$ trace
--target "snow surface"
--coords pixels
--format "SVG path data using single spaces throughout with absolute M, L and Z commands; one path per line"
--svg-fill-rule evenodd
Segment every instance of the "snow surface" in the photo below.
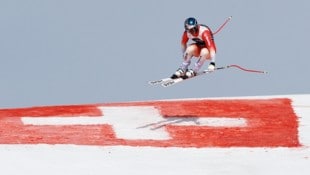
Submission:
M 88 146 L 66 145 L 49 145 L 45 144 L 35 145 L 0 145 L 0 155 L 1 174 L 11 175 L 22 174 L 36 175 L 49 174 L 66 175 L 70 174 L 79 175 L 92 174 L 90 175 L 115 174 L 162 174 L 173 174 L 181 175 L 196 174 L 194 175 L 217 174 L 243 175 L 248 174 L 279 174 L 283 175 L 298 174 L 309 174 L 310 170 L 310 95 L 293 95 L 289 96 L 276 96 L 279 97 L 288 97 L 293 99 L 293 106 L 296 113 L 299 118 L 299 131 L 300 141 L 303 146 L 298 148 L 238 148 L 179 148 L 140 147 L 118 146 Z M 266 98 L 264 97 L 254 97 L 257 98 Z

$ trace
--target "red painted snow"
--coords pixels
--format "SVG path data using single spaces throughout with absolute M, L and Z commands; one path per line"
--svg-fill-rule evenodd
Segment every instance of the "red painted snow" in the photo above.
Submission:
M 274 147 L 296 147 L 300 146 L 298 138 L 298 124 L 297 117 L 293 110 L 290 99 L 265 99 L 199 100 L 169 101 L 160 101 L 125 103 L 119 103 L 92 105 L 56 106 L 9 109 L 4 109 L 0 110 L 0 144 L 66 144 L 89 145 L 103 145 L 101 146 L 114 145 L 145 146 L 168 147 Z M 101 112 L 97 107 L 100 106 L 153 106 L 157 108 L 164 117 L 217 117 L 246 118 L 248 122 L 248 127 L 227 127 L 187 126 L 177 126 L 169 125 L 165 126 L 171 137 L 171 140 L 129 140 L 116 138 L 115 134 L 111 126 L 106 124 L 99 125 L 86 125 L 46 126 L 24 125 L 21 121 L 21 117 L 40 117 L 59 116 L 63 117 L 82 116 L 102 116 Z

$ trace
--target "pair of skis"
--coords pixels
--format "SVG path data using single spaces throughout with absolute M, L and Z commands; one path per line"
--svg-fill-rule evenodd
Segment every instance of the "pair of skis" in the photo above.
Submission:
M 149 84 L 152 85 L 160 85 L 164 87 L 169 87 L 186 80 L 194 78 L 202 75 L 207 73 L 211 73 L 209 72 L 211 71 L 205 70 L 202 71 L 197 73 L 196 76 L 191 77 L 187 78 L 179 77 L 180 78 L 171 79 L 173 78 L 168 78 L 158 79 L 160 80 L 149 81 Z
M 187 80 L 203 75 L 207 74 L 208 73 L 212 73 L 213 71 L 205 70 L 202 71 L 197 73 L 196 76 L 191 77 L 187 78 L 184 78 L 180 77 L 175 79 L 169 78 L 165 78 L 157 80 L 147 82 L 151 85 L 161 85 L 163 87 L 169 87 L 184 81 Z M 232 67 L 237 68 L 243 71 L 255 73 L 260 73 L 264 74 L 268 73 L 265 71 L 257 70 L 247 69 L 242 67 L 238 65 L 230 65 L 226 66 L 214 68 L 216 69 L 214 71 L 226 69 Z

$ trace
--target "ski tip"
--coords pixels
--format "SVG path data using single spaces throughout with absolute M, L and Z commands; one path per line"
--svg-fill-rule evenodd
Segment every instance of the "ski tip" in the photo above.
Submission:
M 163 88 L 164 87 L 169 87 L 173 85 L 174 84 L 176 83 L 173 81 L 169 81 L 161 84 Z
M 160 79 L 159 81 L 155 80 L 157 81 L 149 81 L 148 84 L 151 85 L 156 85 L 161 83 Z

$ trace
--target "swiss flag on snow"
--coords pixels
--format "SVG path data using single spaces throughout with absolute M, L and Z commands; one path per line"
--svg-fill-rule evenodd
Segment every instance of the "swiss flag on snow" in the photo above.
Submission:
M 141 146 L 172 147 L 274 147 L 282 146 L 283 147 L 295 147 L 300 146 L 298 138 L 298 126 L 297 117 L 294 112 L 289 99 L 234 99 L 230 100 L 195 100 L 173 101 L 161 101 L 126 103 L 119 103 L 96 105 L 83 105 L 39 107 L 12 109 L 4 109 L 0 110 L 0 144 L 66 144 L 89 145 L 118 145 Z

